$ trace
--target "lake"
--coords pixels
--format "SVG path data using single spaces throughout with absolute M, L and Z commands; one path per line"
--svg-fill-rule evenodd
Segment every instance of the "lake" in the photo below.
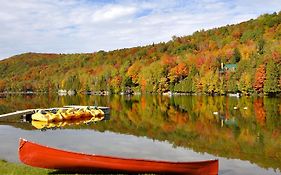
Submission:
M 11 112 L 22 109 L 60 107 L 67 105 L 84 105 L 109 106 L 111 110 L 109 119 L 89 124 L 76 124 L 68 125 L 56 129 L 38 130 L 28 122 L 23 122 L 18 118 L 5 119 L 0 122 L 0 158 L 12 162 L 19 162 L 17 154 L 18 139 L 21 137 L 41 144 L 69 150 L 87 153 L 119 156 L 124 157 L 179 161 L 189 161 L 211 159 L 219 159 L 219 174 L 281 174 L 281 98 L 235 97 L 185 96 L 172 96 L 174 97 L 152 95 L 126 96 L 86 96 L 82 95 L 70 96 L 58 96 L 54 94 L 43 95 L 9 95 L 0 98 L 0 114 Z

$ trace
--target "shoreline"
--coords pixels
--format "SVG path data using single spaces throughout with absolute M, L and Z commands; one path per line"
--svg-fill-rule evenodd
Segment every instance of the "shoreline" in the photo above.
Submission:
M 124 95 L 128 96 L 145 95 L 158 95 L 171 97 L 174 96 L 211 96 L 213 97 L 218 96 L 223 97 L 221 96 L 230 97 L 234 97 L 239 98 L 244 96 L 245 97 L 275 97 L 280 98 L 281 94 L 277 94 L 273 96 L 272 95 L 258 94 L 255 93 L 251 94 L 234 93 L 218 94 L 197 93 L 179 92 L 170 92 L 170 91 L 162 93 L 156 92 L 146 92 L 144 93 L 140 92 L 126 93 L 122 92 L 116 93 L 111 93 L 107 91 L 103 92 L 104 91 L 90 91 L 84 92 L 86 91 L 78 92 L 74 92 L 76 93 L 70 92 L 69 94 L 66 90 L 66 93 L 62 93 L 53 91 L 49 92 L 45 91 L 46 92 L 30 91 L 27 92 L 23 91 L 17 91 L 19 92 L 11 91 L 3 91 L 5 92 L 0 92 L 0 98 L 6 95 L 33 95 L 52 94 L 56 94 L 59 96 L 70 96 L 81 95 L 98 96 L 102 96 L 119 95 L 123 96 Z

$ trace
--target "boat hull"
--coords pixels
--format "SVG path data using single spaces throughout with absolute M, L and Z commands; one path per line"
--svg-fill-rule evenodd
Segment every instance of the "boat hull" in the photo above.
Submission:
M 20 139 L 19 148 L 19 159 L 24 163 L 31 166 L 36 167 L 61 170 L 65 171 L 88 172 L 112 172 L 135 173 L 147 173 L 182 174 L 190 174 L 194 175 L 196 174 L 213 175 L 218 174 L 218 160 L 212 160 L 196 162 L 179 162 L 157 161 L 152 160 L 132 159 L 114 157 L 94 155 L 71 152 L 48 147 Z

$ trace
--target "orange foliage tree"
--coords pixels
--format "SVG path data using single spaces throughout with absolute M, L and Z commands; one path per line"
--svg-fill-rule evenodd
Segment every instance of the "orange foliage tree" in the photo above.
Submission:
M 169 78 L 171 82 L 176 82 L 183 79 L 188 76 L 188 72 L 189 72 L 188 68 L 185 63 L 180 63 L 171 69 L 170 70 L 169 74 Z
M 138 62 L 136 62 L 128 68 L 127 74 L 130 78 L 131 77 L 133 83 L 138 84 L 139 74 L 140 71 L 142 67 L 140 63 L 141 62 L 136 61 Z
M 4 80 L 0 80 L 0 91 L 4 91 L 6 86 L 6 82 Z
M 165 66 L 172 67 L 175 65 L 176 65 L 177 58 L 176 57 L 165 54 L 161 59 L 161 64 Z
M 255 78 L 253 86 L 255 90 L 259 93 L 262 93 L 263 91 L 264 84 L 266 77 L 266 69 L 264 64 L 261 65 L 256 69 Z
M 117 91 L 120 91 L 121 90 L 122 78 L 121 76 L 116 76 L 112 78 L 110 82 L 111 86 Z

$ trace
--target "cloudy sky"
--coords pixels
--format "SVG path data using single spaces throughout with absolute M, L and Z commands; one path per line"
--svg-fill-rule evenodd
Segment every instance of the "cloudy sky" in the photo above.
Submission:
M 13 55 L 26 52 L 73 53 L 94 52 L 100 50 L 111 50 L 120 48 L 138 46 L 170 40 L 173 35 L 180 36 L 192 34 L 195 31 L 202 29 L 207 29 L 240 22 L 254 18 L 261 14 L 281 11 L 281 4 L 280 0 L 175 0 L 69 0 L 0 0 L 0 59 L 6 58 Z

